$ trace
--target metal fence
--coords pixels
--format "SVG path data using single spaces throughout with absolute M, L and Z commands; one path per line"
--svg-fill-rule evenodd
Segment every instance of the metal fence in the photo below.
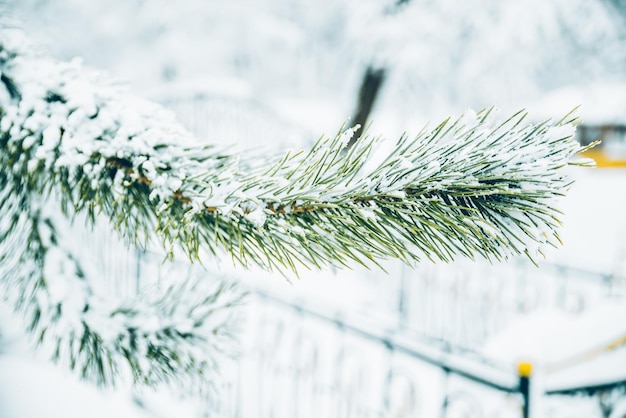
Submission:
M 287 417 L 325 416 L 332 417 L 414 417 L 419 416 L 438 417 L 471 416 L 480 417 L 495 413 L 500 417 L 504 411 L 516 411 L 523 417 L 530 398 L 528 376 L 517 376 L 480 360 L 423 343 L 394 331 L 373 327 L 362 319 L 329 316 L 324 309 L 316 310 L 301 303 L 293 304 L 266 294 L 257 294 L 254 301 L 260 314 L 251 320 L 258 332 L 254 338 L 256 342 L 241 365 L 243 370 L 257 370 L 259 381 L 245 379 L 240 382 L 241 399 L 247 399 L 234 416 Z
M 239 382 L 239 397 L 242 401 L 230 417 L 306 417 L 310 416 L 347 417 L 515 417 L 544 416 L 551 405 L 557 410 L 568 407 L 568 402 L 584 406 L 583 412 L 570 411 L 571 417 L 609 416 L 625 400 L 626 381 L 612 381 L 590 386 L 547 388 L 541 381 L 541 371 L 535 372 L 532 364 L 524 363 L 505 365 L 492 363 L 477 352 L 454 346 L 448 342 L 421 339 L 409 330 L 372 322 L 367 316 L 350 314 L 337 307 L 300 299 L 290 300 L 258 289 L 254 292 L 249 321 L 248 350 L 240 365 L 243 377 L 253 375 L 256 379 L 243 378 Z M 594 410 L 598 414 L 588 415 L 588 410 Z M 534 385 L 538 375 L 540 384 Z

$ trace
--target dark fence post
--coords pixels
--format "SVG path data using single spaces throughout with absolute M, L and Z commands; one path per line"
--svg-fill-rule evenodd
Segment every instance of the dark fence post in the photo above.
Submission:
M 523 362 L 518 364 L 519 388 L 523 401 L 522 418 L 529 418 L 530 414 L 530 380 L 532 373 L 532 363 Z

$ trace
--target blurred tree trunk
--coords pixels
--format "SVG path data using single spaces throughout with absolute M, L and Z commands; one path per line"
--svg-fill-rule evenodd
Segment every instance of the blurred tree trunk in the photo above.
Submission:
M 356 113 L 352 119 L 352 126 L 359 125 L 364 129 L 376 99 L 384 81 L 386 70 L 383 68 L 376 68 L 372 66 L 368 66 L 366 70 L 360 87 Z M 350 141 L 347 146 L 349 148 L 355 143 L 359 136 L 355 134 Z

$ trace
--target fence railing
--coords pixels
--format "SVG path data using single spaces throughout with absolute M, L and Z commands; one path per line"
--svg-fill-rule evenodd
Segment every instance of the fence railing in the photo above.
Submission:
M 276 332 L 263 344 L 255 344 L 252 355 L 257 358 L 259 369 L 264 370 L 264 383 L 279 394 L 307 383 L 310 395 L 318 394 L 318 399 L 313 404 L 319 407 L 325 405 L 325 416 L 341 417 L 346 416 L 362 417 L 373 416 L 396 417 L 427 416 L 451 417 L 461 407 L 470 409 L 475 416 L 484 416 L 485 411 L 493 412 L 493 400 L 503 396 L 510 401 L 506 407 L 520 410 L 526 417 L 530 399 L 529 373 L 516 374 L 513 370 L 503 370 L 482 360 L 430 345 L 404 335 L 396 330 L 374 327 L 362 318 L 330 316 L 325 308 L 314 308 L 302 302 L 288 302 L 266 293 L 255 293 L 255 304 L 265 305 L 265 313 L 253 321 L 268 330 L 267 324 L 278 319 Z M 296 412 L 304 407 L 296 396 L 283 398 L 281 407 L 289 411 L 283 415 L 271 414 L 276 405 L 268 405 L 270 413 L 253 416 L 300 416 Z M 244 393 L 252 394 L 256 391 L 242 382 Z M 473 395 L 471 390 L 488 391 L 486 396 Z M 321 399 L 325 392 L 330 399 Z M 277 315 L 282 310 L 283 315 Z
M 252 297 L 252 310 L 249 321 L 248 349 L 240 365 L 242 377 L 236 389 L 240 403 L 232 416 L 253 417 L 306 417 L 310 416 L 349 417 L 480 417 L 503 416 L 545 416 L 533 409 L 536 404 L 556 403 L 555 408 L 567 408 L 568 399 L 587 404 L 581 413 L 571 412 L 571 416 L 590 417 L 588 410 L 604 403 L 604 411 L 594 416 L 605 417 L 621 403 L 625 403 L 626 379 L 575 387 L 547 387 L 541 383 L 542 374 L 539 370 L 540 385 L 535 387 L 535 371 L 532 364 L 523 362 L 506 367 L 491 363 L 477 352 L 459 351 L 445 345 L 435 345 L 399 330 L 371 323 L 366 316 L 349 314 L 338 307 L 297 299 L 288 301 L 265 290 L 255 290 Z

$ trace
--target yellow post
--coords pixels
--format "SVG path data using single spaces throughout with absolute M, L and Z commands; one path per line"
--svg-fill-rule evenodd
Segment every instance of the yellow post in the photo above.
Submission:
M 529 362 L 519 362 L 517 368 L 519 379 L 519 390 L 523 399 L 523 403 L 522 418 L 529 418 L 530 404 L 530 378 L 532 374 L 533 365 Z

